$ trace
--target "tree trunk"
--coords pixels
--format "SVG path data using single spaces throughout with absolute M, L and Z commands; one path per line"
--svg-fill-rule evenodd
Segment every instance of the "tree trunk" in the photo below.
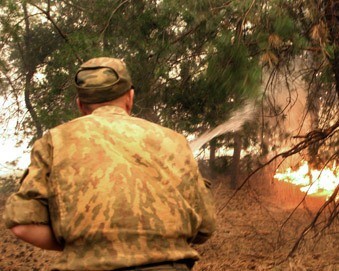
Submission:
M 38 138 L 42 137 L 43 133 L 43 131 L 42 126 L 36 113 L 31 102 L 30 97 L 30 92 L 32 87 L 31 85 L 31 81 L 33 74 L 28 73 L 27 75 L 26 73 L 24 96 L 25 101 L 25 105 L 33 121 L 36 131 L 36 137 Z
M 25 105 L 33 121 L 34 125 L 36 129 L 36 137 L 38 138 L 42 137 L 43 133 L 42 126 L 32 104 L 30 99 L 30 95 L 32 88 L 32 79 L 36 68 L 30 59 L 31 37 L 30 24 L 29 17 L 27 9 L 27 4 L 23 3 L 22 5 L 24 13 L 25 19 L 25 26 L 24 45 L 24 49 L 22 52 L 22 56 L 24 67 L 26 73 L 25 78 L 25 88 L 24 93 Z
M 235 133 L 234 136 L 234 149 L 232 162 L 231 171 L 231 179 L 230 186 L 232 189 L 236 189 L 238 185 L 239 174 L 240 170 L 240 158 L 242 147 L 242 138 L 240 134 L 241 133 Z
M 315 92 L 311 96 L 308 101 L 309 103 L 309 112 L 311 123 L 311 130 L 314 131 L 318 129 L 319 127 L 319 118 L 318 114 L 320 110 L 319 95 L 317 95 L 317 90 L 320 86 L 316 85 L 314 90 L 312 91 Z M 318 153 L 320 145 L 319 141 L 314 143 L 310 145 L 308 148 L 308 155 L 307 159 L 310 166 L 311 165 L 313 169 L 314 168 L 321 169 L 322 165 Z
M 325 16 L 327 27 L 329 30 L 330 39 L 331 43 L 335 46 L 334 55 L 334 59 L 331 61 L 333 73 L 334 73 L 336 84 L 336 92 L 339 97 L 339 47 L 338 49 L 339 43 L 339 0 L 328 0 L 330 1 L 325 1 L 326 4 L 325 9 Z
M 212 139 L 210 142 L 210 153 L 209 166 L 212 174 L 214 174 L 215 168 L 216 149 L 216 139 Z
M 339 98 L 339 49 L 337 48 L 336 47 L 334 61 L 333 65 L 333 69 L 335 74 L 336 88 L 337 95 Z

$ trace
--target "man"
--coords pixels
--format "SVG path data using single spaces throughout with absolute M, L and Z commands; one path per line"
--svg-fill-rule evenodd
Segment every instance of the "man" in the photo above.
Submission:
M 113 58 L 100 57 L 92 59 L 82 65 L 76 74 L 75 81 L 78 95 L 77 104 L 83 116 L 50 130 L 34 144 L 31 155 L 31 164 L 18 192 L 9 197 L 7 202 L 4 216 L 7 227 L 16 235 L 23 240 L 41 248 L 63 251 L 52 270 L 189 270 L 198 258 L 198 253 L 190 247 L 189 243 L 203 243 L 210 237 L 215 228 L 215 216 L 211 197 L 200 174 L 187 142 L 184 137 L 171 130 L 130 115 L 133 104 L 134 91 L 130 77 L 123 62 Z

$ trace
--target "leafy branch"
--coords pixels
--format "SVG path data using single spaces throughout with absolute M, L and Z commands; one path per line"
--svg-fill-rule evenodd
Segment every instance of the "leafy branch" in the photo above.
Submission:
M 78 54 L 72 45 L 68 37 L 61 29 L 51 15 L 50 2 L 50 0 L 48 0 L 47 10 L 45 10 L 37 5 L 33 3 L 29 3 L 33 6 L 42 12 L 45 16 L 51 23 L 54 27 L 58 33 L 65 42 L 70 45 L 72 51 L 76 57 L 79 62 L 82 63 L 83 61 L 81 57 Z

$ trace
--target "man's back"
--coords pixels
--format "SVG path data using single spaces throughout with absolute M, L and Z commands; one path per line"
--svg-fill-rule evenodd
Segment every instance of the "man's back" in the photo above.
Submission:
M 195 208 L 202 202 L 200 188 L 197 184 L 199 175 L 186 141 L 182 136 L 170 130 L 137 118 L 132 118 L 117 107 L 106 106 L 95 110 L 91 115 L 75 120 L 51 130 L 50 134 L 53 147 L 52 164 L 50 179 L 51 198 L 50 198 L 52 222 L 56 237 L 66 242 L 63 259 L 58 267 L 75 269 L 80 267 L 104 269 L 108 267 L 138 266 L 147 263 L 186 259 L 197 259 L 198 255 L 186 242 L 196 235 L 202 219 L 200 210 Z M 203 186 L 201 178 L 198 183 Z

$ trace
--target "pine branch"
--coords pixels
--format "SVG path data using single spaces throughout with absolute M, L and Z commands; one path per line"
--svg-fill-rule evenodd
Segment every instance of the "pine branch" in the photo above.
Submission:
M 292 257 L 295 252 L 299 246 L 301 242 L 309 232 L 309 231 L 315 227 L 318 220 L 321 214 L 322 214 L 326 207 L 332 203 L 334 203 L 336 206 L 336 198 L 338 194 L 339 189 L 339 185 L 338 184 L 336 188 L 334 191 L 331 196 L 322 206 L 319 210 L 316 215 L 312 221 L 303 231 L 298 239 L 294 245 L 292 249 L 288 255 L 287 258 Z M 331 222 L 335 219 L 333 218 L 337 218 L 338 211 L 334 212 L 332 214 Z M 335 214 L 337 215 L 332 215 Z
M 100 33 L 99 40 L 102 40 L 107 29 L 109 25 L 111 20 L 112 20 L 114 14 L 124 5 L 128 2 L 130 2 L 130 0 L 126 0 L 124 1 L 117 6 L 112 12 L 103 29 Z
M 260 166 L 256 169 L 249 175 L 246 178 L 240 186 L 236 190 L 231 196 L 228 200 L 220 209 L 218 213 L 222 212 L 226 207 L 229 203 L 251 178 L 254 175 L 262 169 L 270 164 L 274 161 L 278 159 L 279 157 L 286 158 L 300 152 L 308 147 L 313 144 L 317 143 L 321 143 L 332 136 L 339 131 L 338 126 L 339 128 L 339 119 L 335 124 L 326 129 L 320 129 L 309 132 L 306 136 L 296 136 L 293 138 L 305 138 L 305 139 L 287 151 L 278 154 L 273 157 L 267 162 Z
M 83 61 L 81 58 L 74 49 L 68 37 L 61 29 L 56 22 L 52 17 L 50 13 L 50 0 L 48 2 L 48 6 L 47 10 L 42 9 L 42 8 L 37 5 L 33 3 L 29 3 L 33 6 L 42 12 L 51 23 L 62 38 L 63 39 L 64 39 L 66 43 L 70 45 L 73 52 L 79 62 L 82 63 Z

